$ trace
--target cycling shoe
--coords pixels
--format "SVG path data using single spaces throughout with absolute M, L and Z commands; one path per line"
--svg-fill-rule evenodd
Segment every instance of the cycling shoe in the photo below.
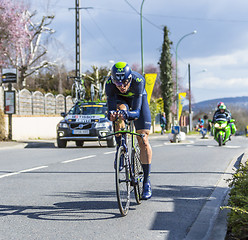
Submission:
M 144 183 L 143 192 L 142 196 L 142 200 L 146 200 L 150 198 L 151 198 L 152 194 L 151 185 L 149 181 L 148 183 Z

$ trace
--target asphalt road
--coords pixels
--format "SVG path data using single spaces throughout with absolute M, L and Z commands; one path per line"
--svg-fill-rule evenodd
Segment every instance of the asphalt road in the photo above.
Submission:
M 153 151 L 152 178 L 153 197 L 147 201 L 143 201 L 141 205 L 136 205 L 133 193 L 132 195 L 130 211 L 126 217 L 121 217 L 116 201 L 113 163 L 114 157 L 114 148 L 100 147 L 95 143 L 88 143 L 82 148 L 77 148 L 72 142 L 67 149 L 59 149 L 49 142 L 30 143 L 23 149 L 18 148 L 0 149 L 0 239 L 24 239 L 28 240 L 39 239 L 80 239 L 87 240 L 102 239 L 159 239 L 180 240 L 186 238 L 191 233 L 202 210 L 218 187 L 220 191 L 226 192 L 226 188 L 219 187 L 218 182 L 230 164 L 233 159 L 237 159 L 246 149 L 248 145 L 248 139 L 244 137 L 235 137 L 223 147 L 219 147 L 213 139 L 200 139 L 200 136 L 186 138 L 186 142 L 171 145 L 165 136 L 152 136 L 151 141 Z M 209 219 L 211 213 L 205 217 Z M 203 239 L 200 234 L 198 239 Z

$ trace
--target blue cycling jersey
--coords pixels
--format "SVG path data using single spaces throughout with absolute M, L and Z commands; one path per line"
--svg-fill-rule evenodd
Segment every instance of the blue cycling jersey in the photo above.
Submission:
M 116 86 L 112 82 L 111 77 L 107 80 L 105 88 L 107 99 L 108 111 L 116 111 L 117 107 L 117 104 L 122 103 L 126 104 L 128 107 L 127 115 L 129 120 L 139 119 L 135 121 L 136 129 L 150 129 L 151 123 L 151 117 L 149 107 L 147 100 L 147 94 L 145 88 L 145 81 L 144 77 L 140 74 L 136 72 L 132 72 L 132 81 L 128 90 L 126 93 L 121 93 Z

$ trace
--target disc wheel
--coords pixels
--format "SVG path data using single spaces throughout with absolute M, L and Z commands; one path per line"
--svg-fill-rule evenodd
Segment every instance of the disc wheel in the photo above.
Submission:
M 137 204 L 141 204 L 142 194 L 143 190 L 143 186 L 144 174 L 142 165 L 140 159 L 140 149 L 138 144 L 136 144 L 133 154 L 132 159 L 133 163 L 132 163 L 134 167 L 134 174 L 136 185 L 135 183 L 134 189 L 135 197 Z
M 129 168 L 127 159 L 125 159 L 126 155 L 122 146 L 120 146 L 118 150 L 116 166 L 115 178 L 116 182 L 116 186 L 117 200 L 119 209 L 122 216 L 126 216 L 128 212 L 130 203 L 130 192 L 131 188 L 130 177 L 130 168 Z M 124 164 L 123 169 L 120 169 L 120 162 L 123 158 Z

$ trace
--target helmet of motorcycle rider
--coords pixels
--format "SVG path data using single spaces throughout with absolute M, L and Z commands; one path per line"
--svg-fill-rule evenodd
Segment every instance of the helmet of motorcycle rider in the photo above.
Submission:
M 113 83 L 117 86 L 121 86 L 122 85 L 126 86 L 131 82 L 132 78 L 132 71 L 128 64 L 125 62 L 119 62 L 114 65 L 113 66 L 111 70 L 111 79 Z
M 220 109 L 220 106 L 225 105 L 223 102 L 219 102 L 217 105 L 217 108 Z
M 220 111 L 221 110 L 225 110 L 226 108 L 227 107 L 223 104 L 219 106 Z

